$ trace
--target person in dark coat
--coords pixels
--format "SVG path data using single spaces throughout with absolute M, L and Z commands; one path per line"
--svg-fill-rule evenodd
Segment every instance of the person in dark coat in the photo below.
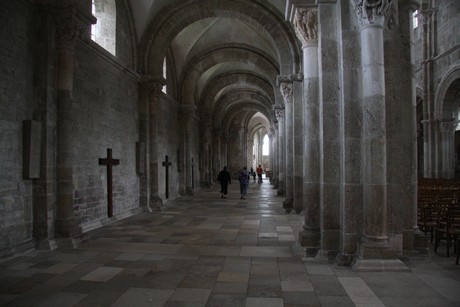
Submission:
M 219 172 L 217 179 L 220 182 L 221 186 L 221 198 L 226 199 L 228 184 L 231 184 L 231 178 L 230 174 L 227 169 L 227 166 L 224 166 L 222 171 Z

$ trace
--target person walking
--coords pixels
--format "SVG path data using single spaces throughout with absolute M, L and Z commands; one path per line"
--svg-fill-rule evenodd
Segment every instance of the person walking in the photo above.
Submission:
M 231 184 L 231 177 L 229 172 L 228 171 L 227 166 L 224 166 L 222 171 L 219 172 L 217 179 L 218 182 L 219 180 L 221 187 L 221 198 L 226 199 L 227 197 L 226 198 L 228 191 L 228 184 Z
M 249 180 L 250 178 L 247 169 L 247 167 L 243 167 L 242 170 L 240 170 L 238 174 L 238 178 L 240 185 L 240 190 L 241 198 L 239 199 L 245 199 L 247 190 L 249 184 Z
M 256 169 L 256 170 L 258 177 L 258 182 L 261 183 L 263 182 L 262 177 L 263 169 L 260 164 L 259 165 Z
M 254 176 L 253 177 L 254 182 L 256 182 L 256 173 L 254 169 L 253 168 L 252 166 L 249 173 L 250 176 Z

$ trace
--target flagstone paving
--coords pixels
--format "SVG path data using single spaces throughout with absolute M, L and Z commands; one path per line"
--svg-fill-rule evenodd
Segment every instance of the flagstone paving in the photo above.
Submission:
M 460 265 L 456 267 L 454 257 L 447 258 L 433 253 L 426 257 L 405 260 L 412 272 L 358 273 L 346 268 L 304 257 L 297 242 L 298 234 L 303 225 L 303 215 L 286 214 L 282 208 L 282 198 L 276 196 L 276 192 L 266 180 L 261 184 L 251 182 L 246 199 L 240 201 L 237 184 L 230 185 L 228 199 L 222 200 L 217 187 L 204 191 L 198 191 L 194 197 L 182 197 L 168 202 L 163 211 L 141 213 L 89 232 L 90 239 L 75 250 L 66 249 L 30 252 L 0 264 L 0 306 L 244 306 L 342 306 L 460 306 Z

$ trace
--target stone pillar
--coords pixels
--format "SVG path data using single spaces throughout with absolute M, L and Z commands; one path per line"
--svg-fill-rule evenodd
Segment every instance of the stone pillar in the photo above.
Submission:
M 221 134 L 220 138 L 221 142 L 221 157 L 220 155 L 221 162 L 221 166 L 228 166 L 228 135 L 226 134 Z
M 388 270 L 390 265 L 394 270 L 401 269 L 407 270 L 406 266 L 396 258 L 396 254 L 389 244 L 387 230 L 387 137 L 385 87 L 385 76 L 383 34 L 385 18 L 384 14 L 389 8 L 388 2 L 382 0 L 374 4 L 362 3 L 356 3 L 356 10 L 362 24 L 360 31 L 361 37 L 361 58 L 363 86 L 363 120 L 362 133 L 363 155 L 362 159 L 363 167 L 363 217 L 364 227 L 358 250 L 358 256 L 353 263 L 353 269 L 357 271 L 377 271 Z
M 194 127 L 194 123 L 196 107 L 195 105 L 186 104 L 181 106 L 185 124 L 185 130 L 184 134 L 185 138 L 185 172 L 186 194 L 192 196 L 194 195 L 194 182 L 196 175 L 197 171 L 196 167 L 197 163 L 196 157 L 194 157 L 195 149 L 194 151 L 195 140 Z
M 390 245 L 398 255 L 415 252 L 420 253 L 427 253 L 427 241 L 423 242 L 424 236 L 417 228 L 417 147 L 416 94 L 413 68 L 412 43 L 413 29 L 412 16 L 417 6 L 412 0 L 398 1 L 397 14 L 388 15 L 387 29 L 385 34 L 385 70 L 386 74 L 385 87 L 387 155 L 387 213 L 390 218 L 387 223 L 387 231 Z
M 278 171 L 279 173 L 279 166 L 278 168 L 279 162 L 278 158 L 279 154 L 279 139 L 278 122 L 275 122 L 273 128 L 272 127 L 273 139 L 273 166 L 271 182 L 273 185 L 273 189 L 278 189 L 279 185 L 279 176 Z
M 295 167 L 294 163 L 295 159 L 294 142 L 294 104 L 302 101 L 297 97 L 297 102 L 294 101 L 294 81 L 302 81 L 302 74 L 298 75 L 280 76 L 277 77 L 277 82 L 284 100 L 285 112 L 285 134 L 285 151 L 286 155 L 284 160 L 285 162 L 285 201 L 283 202 L 283 206 L 287 212 L 291 212 L 294 206 L 294 173 Z
M 253 166 L 253 162 L 254 148 L 254 139 L 248 139 L 247 142 L 248 154 L 246 159 L 248 168 L 249 169 Z
M 424 168 L 423 166 L 424 177 L 431 178 L 438 178 L 438 152 L 437 148 L 438 130 L 438 123 L 435 114 L 435 105 L 434 101 L 435 93 L 434 85 L 432 77 L 433 76 L 434 64 L 432 60 L 435 55 L 434 42 L 436 29 L 435 28 L 437 10 L 431 7 L 431 3 L 429 3 L 430 9 L 421 11 L 418 16 L 422 30 L 422 48 L 423 48 L 421 65 L 423 72 L 423 86 L 424 90 L 423 95 L 423 118 L 422 122 L 423 126 L 423 136 Z
M 278 121 L 278 189 L 277 196 L 284 196 L 286 189 L 285 183 L 286 185 L 286 158 L 285 135 L 285 124 L 284 120 L 285 118 L 284 107 L 280 106 L 275 106 L 275 114 Z
M 303 58 L 303 71 L 304 75 L 303 84 L 303 110 L 304 118 L 302 131 L 304 135 L 303 140 L 303 176 L 304 180 L 303 184 L 304 196 L 304 229 L 300 232 L 299 237 L 300 244 L 305 248 L 307 256 L 315 256 L 320 248 L 320 208 L 319 167 L 320 161 L 319 150 L 320 146 L 319 135 L 320 128 L 319 113 L 319 92 L 318 47 L 317 30 L 318 26 L 317 17 L 317 10 L 312 3 L 309 7 L 300 7 L 293 5 L 290 9 L 292 13 L 288 16 L 293 24 L 297 37 L 302 42 Z M 305 20 L 309 20 L 311 22 L 306 24 Z
M 37 11 L 36 33 L 37 37 L 36 46 L 36 63 L 34 67 L 34 75 L 36 87 L 35 96 L 37 103 L 37 112 L 34 112 L 33 119 L 42 122 L 40 165 L 40 177 L 31 181 L 33 186 L 33 236 L 36 249 L 54 250 L 57 246 L 54 237 L 54 220 L 56 200 L 56 127 L 56 119 L 55 82 L 56 82 L 55 69 L 55 64 L 56 50 L 51 48 L 53 40 L 50 24 L 51 26 L 54 22 L 53 18 L 46 12 Z
M 63 238 L 70 239 L 70 242 L 66 240 L 60 240 L 59 244 L 65 245 L 69 243 L 76 248 L 82 237 L 82 230 L 74 216 L 74 169 L 75 157 L 73 140 L 72 136 L 73 116 L 73 86 L 74 64 L 74 53 L 76 40 L 83 34 L 87 26 L 93 21 L 92 19 L 82 20 L 80 18 L 86 15 L 73 6 L 58 8 L 55 18 L 55 24 L 57 43 L 57 123 L 56 127 L 57 137 L 57 193 L 56 216 L 55 230 L 56 238 Z
M 259 130 L 257 134 L 257 157 L 256 168 L 260 163 L 263 167 L 263 136 L 261 135 L 261 131 Z
M 144 76 L 139 83 L 139 142 L 144 143 L 145 145 L 144 156 L 139 158 L 144 160 L 147 163 L 143 163 L 145 167 L 139 175 L 140 184 L 140 194 L 139 198 L 140 206 L 144 211 L 152 211 L 149 205 L 150 193 L 150 166 L 148 162 L 149 161 L 150 143 L 150 135 L 149 108 L 150 94 L 148 76 Z
M 269 137 L 269 164 L 270 174 L 269 181 L 272 185 L 273 181 L 273 177 L 274 169 L 273 165 L 274 155 L 273 151 L 274 149 L 274 136 L 273 129 L 270 129 L 270 131 L 268 135 Z
M 455 178 L 455 131 L 457 124 L 457 120 L 453 118 L 451 119 L 444 119 L 440 121 L 441 147 L 441 165 L 442 169 L 441 174 L 441 178 Z
M 159 175 L 161 164 L 161 160 L 159 160 L 158 131 L 158 124 L 160 115 L 159 112 L 159 97 L 162 90 L 163 84 L 157 81 L 149 81 L 148 82 L 148 105 L 149 119 L 148 123 L 149 129 L 148 152 L 149 182 L 150 192 L 148 205 L 151 210 L 160 210 L 163 203 L 161 198 L 159 196 Z
M 215 181 L 217 177 L 218 174 L 222 169 L 224 165 L 222 164 L 221 149 L 222 145 L 221 144 L 221 140 L 220 129 L 214 129 L 213 140 L 214 138 L 213 145 L 213 181 Z

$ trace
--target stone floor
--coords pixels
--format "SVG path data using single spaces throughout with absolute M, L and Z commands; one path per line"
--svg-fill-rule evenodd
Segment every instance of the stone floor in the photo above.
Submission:
M 247 199 L 240 200 L 237 184 L 231 185 L 228 199 L 221 199 L 217 187 L 210 191 L 197 193 L 195 197 L 186 197 L 169 202 L 167 207 L 163 212 L 142 213 L 89 232 L 92 239 L 75 250 L 35 251 L 0 264 L 0 305 L 5 306 L 240 306 L 460 306 L 460 265 L 456 266 L 454 256 L 449 258 L 431 253 L 430 257 L 406 260 L 412 272 L 396 273 L 357 273 L 348 268 L 303 258 L 296 243 L 297 234 L 302 227 L 302 216 L 294 214 L 286 215 L 282 209 L 282 201 L 267 182 L 260 184 L 251 182 Z

